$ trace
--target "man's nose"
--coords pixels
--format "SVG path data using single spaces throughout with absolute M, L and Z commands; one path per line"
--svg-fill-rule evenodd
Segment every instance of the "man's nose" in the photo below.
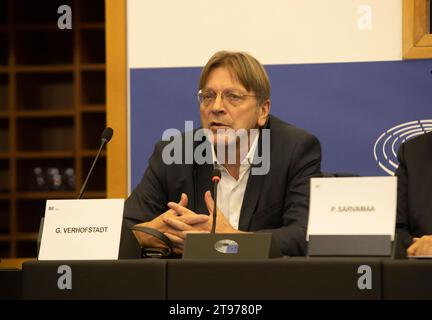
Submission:
M 223 99 L 221 94 L 218 94 L 212 106 L 211 112 L 214 113 L 221 113 L 225 112 L 225 108 Z

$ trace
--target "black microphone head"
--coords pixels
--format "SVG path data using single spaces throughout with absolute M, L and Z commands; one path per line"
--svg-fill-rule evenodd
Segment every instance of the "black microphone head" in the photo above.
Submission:
M 113 129 L 109 127 L 105 128 L 101 136 L 101 140 L 104 141 L 106 142 L 104 143 L 108 143 L 111 139 L 113 135 Z
M 113 129 L 109 127 L 105 128 L 101 136 L 101 142 L 98 153 L 97 154 L 95 158 L 84 182 L 78 195 L 77 199 L 81 199 L 83 194 L 85 190 L 90 176 L 94 168 L 95 164 L 98 159 L 103 148 L 111 139 L 113 135 Z
M 212 182 L 216 182 L 215 181 L 219 182 L 221 178 L 221 173 L 219 169 L 213 169 L 212 174 Z

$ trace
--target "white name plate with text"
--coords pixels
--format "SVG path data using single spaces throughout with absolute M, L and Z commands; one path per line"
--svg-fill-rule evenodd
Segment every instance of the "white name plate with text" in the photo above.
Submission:
M 312 178 L 310 186 L 311 190 L 310 195 L 310 208 L 307 235 L 308 242 L 310 235 L 390 235 L 393 242 L 394 238 L 396 217 L 397 193 L 397 177 L 338 177 L 336 178 Z
M 117 260 L 118 258 L 123 215 L 124 199 L 86 199 L 84 200 L 47 200 L 40 249 L 38 259 L 41 260 Z

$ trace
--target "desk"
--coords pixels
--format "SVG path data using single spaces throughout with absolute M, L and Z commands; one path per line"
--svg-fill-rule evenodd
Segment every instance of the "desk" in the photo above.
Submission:
M 21 270 L 17 269 L 9 268 L 0 268 L 0 300 L 16 300 L 20 299 L 22 295 L 21 290 Z
M 264 299 L 381 299 L 381 260 L 356 258 L 345 259 L 301 258 L 281 258 L 279 259 L 231 261 L 211 260 L 130 260 L 108 261 L 28 262 L 23 265 L 23 298 L 28 299 L 190 299 L 238 300 L 243 299 L 259 300 Z M 58 280 L 63 273 L 58 273 L 59 265 L 66 265 L 71 268 L 72 290 L 58 288 Z M 358 289 L 358 280 L 361 275 L 358 271 L 359 267 L 367 265 L 371 271 L 371 289 Z
M 224 261 L 220 260 L 155 260 L 151 259 L 137 260 L 102 261 L 34 261 L 23 263 L 23 271 L 13 270 L 0 272 L 10 272 L 9 289 L 13 288 L 16 295 L 22 279 L 22 298 L 27 299 L 121 299 L 194 300 L 260 300 L 273 299 L 277 300 L 296 299 L 432 299 L 432 260 L 395 260 L 375 258 L 279 258 L 281 259 Z M 72 289 L 59 289 L 58 282 L 65 272 L 58 272 L 61 265 L 70 266 Z M 367 269 L 369 279 L 364 279 L 365 273 Z M 364 286 L 369 280 L 369 286 Z
M 22 264 L 27 261 L 35 261 L 38 259 L 34 258 L 8 258 L 4 259 L 0 259 L 0 270 L 3 269 L 22 269 Z
M 22 298 L 27 299 L 143 299 L 165 299 L 166 295 L 165 273 L 166 269 L 166 260 L 115 260 L 113 261 L 35 261 L 24 263 L 22 273 Z
M 8 299 L 13 300 L 20 299 L 22 295 L 21 288 L 21 272 L 22 264 L 27 261 L 31 260 L 35 260 L 35 258 L 23 258 L 19 259 L 0 259 L 0 300 Z
M 212 299 L 216 300 L 225 299 L 245 299 L 249 300 L 282 299 L 381 299 L 381 264 L 380 259 L 344 258 L 281 258 L 283 259 L 222 261 L 188 260 L 184 261 L 168 260 L 167 269 L 168 299 Z M 371 289 L 359 289 L 357 283 L 360 276 L 358 270 L 360 266 L 370 266 L 372 274 Z
M 432 259 L 426 259 L 422 260 L 420 259 L 408 260 L 389 260 L 383 262 L 383 295 L 385 299 L 432 299 Z

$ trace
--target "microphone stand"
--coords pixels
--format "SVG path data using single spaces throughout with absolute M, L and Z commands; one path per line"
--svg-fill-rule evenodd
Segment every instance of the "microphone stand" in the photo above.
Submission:
M 216 169 L 214 169 L 212 174 L 213 190 L 214 201 L 213 212 L 212 217 L 213 217 L 211 233 L 215 233 L 216 226 L 217 210 L 217 187 L 219 182 L 221 178 L 221 174 L 220 170 Z
M 108 142 L 107 139 L 102 139 L 100 147 L 96 156 L 94 159 L 94 160 L 87 176 L 82 186 L 78 196 L 77 199 L 81 199 L 85 190 L 86 189 L 89 178 L 99 157 L 102 150 L 106 143 Z

